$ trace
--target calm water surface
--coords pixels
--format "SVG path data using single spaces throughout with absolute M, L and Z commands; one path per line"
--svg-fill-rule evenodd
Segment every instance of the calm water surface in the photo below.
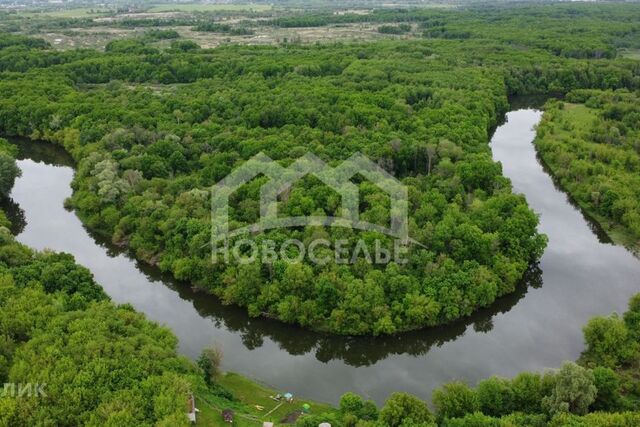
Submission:
M 73 254 L 78 262 L 88 267 L 115 302 L 129 303 L 152 319 L 172 329 L 180 339 L 180 351 L 195 358 L 203 347 L 215 343 L 223 348 L 225 369 L 239 372 L 285 391 L 328 402 L 336 402 L 343 392 L 352 391 L 381 402 L 393 391 L 406 391 L 427 399 L 442 382 L 460 379 L 472 384 L 489 375 L 512 376 L 523 370 L 538 370 L 559 365 L 563 360 L 576 358 L 583 348 L 581 328 L 591 316 L 624 310 L 629 297 L 640 290 L 640 262 L 621 247 L 615 246 L 588 220 L 554 184 L 537 159 L 533 144 L 534 128 L 542 113 L 531 108 L 510 112 L 504 124 L 496 130 L 491 144 L 495 159 L 502 162 L 505 175 L 511 178 L 515 191 L 525 194 L 530 205 L 541 217 L 540 231 L 549 235 L 549 245 L 539 266 L 532 268 L 526 280 L 516 293 L 500 300 L 491 308 L 453 325 L 385 338 L 346 338 L 325 336 L 264 319 L 251 319 L 240 309 L 222 306 L 214 297 L 192 291 L 188 285 L 175 282 L 98 239 L 86 230 L 74 213 L 64 209 L 63 202 L 71 193 L 73 170 L 71 159 L 54 146 L 36 143 L 18 143 L 21 149 L 19 164 L 23 174 L 16 182 L 9 207 L 13 217 L 18 240 L 34 248 L 48 248 Z

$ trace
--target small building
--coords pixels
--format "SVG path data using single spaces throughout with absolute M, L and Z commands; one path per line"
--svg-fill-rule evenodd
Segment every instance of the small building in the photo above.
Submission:
M 272 422 L 265 422 L 267 421 L 263 422 L 263 427 L 274 427 L 274 423 Z
M 191 423 L 196 423 L 196 413 L 200 411 L 195 407 L 195 398 L 193 394 L 190 394 L 187 400 L 187 417 Z

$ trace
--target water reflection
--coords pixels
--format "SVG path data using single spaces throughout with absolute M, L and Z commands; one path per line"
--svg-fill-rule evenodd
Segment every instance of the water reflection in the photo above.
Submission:
M 11 223 L 10 230 L 13 235 L 17 235 L 22 233 L 27 224 L 26 219 L 25 213 L 15 201 L 10 198 L 0 200 L 0 207 L 5 213 L 8 219 Z
M 11 137 L 7 139 L 19 148 L 17 159 L 22 160 L 27 159 L 37 163 L 41 163 L 48 166 L 65 167 L 73 167 L 75 163 L 72 157 L 63 149 L 56 145 L 42 141 L 35 141 L 24 138 Z
M 561 193 L 565 194 L 567 203 L 574 207 L 576 211 L 580 213 L 583 219 L 590 229 L 593 234 L 597 237 L 599 242 L 605 244 L 615 244 L 600 224 L 588 213 L 582 209 L 576 200 L 568 193 L 564 193 L 561 185 L 558 179 L 552 175 L 552 171 L 542 158 L 539 153 L 536 153 L 536 158 L 539 163 L 546 174 L 548 174 L 556 190 Z
M 372 365 L 392 355 L 404 354 L 419 356 L 428 353 L 433 346 L 438 347 L 463 335 L 471 324 L 476 332 L 489 332 L 493 326 L 492 319 L 495 315 L 508 312 L 516 303 L 524 297 L 530 287 L 539 289 L 542 285 L 542 272 L 538 265 L 532 265 L 527 273 L 525 278 L 513 293 L 500 299 L 490 307 L 479 311 L 469 317 L 443 327 L 431 328 L 389 336 L 377 337 L 339 337 L 305 331 L 301 333 L 300 328 L 284 325 L 280 322 L 247 317 L 245 310 L 221 305 L 216 298 L 191 289 L 182 285 L 175 288 L 182 299 L 191 301 L 200 315 L 215 320 L 216 324 L 239 334 L 245 346 L 249 349 L 255 349 L 262 346 L 266 337 L 279 344 L 280 348 L 293 355 L 314 354 L 318 361 L 327 362 L 335 359 L 344 361 L 348 365 L 356 367 Z

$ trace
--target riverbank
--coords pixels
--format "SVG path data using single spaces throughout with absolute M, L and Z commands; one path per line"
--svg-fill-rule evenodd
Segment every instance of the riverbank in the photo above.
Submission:
M 279 391 L 260 384 L 239 374 L 230 372 L 222 375 L 217 379 L 217 383 L 224 389 L 230 392 L 236 400 L 231 401 L 216 394 L 209 389 L 203 388 L 196 395 L 196 405 L 200 411 L 197 425 L 206 426 L 227 426 L 222 417 L 222 412 L 231 409 L 234 413 L 234 426 L 262 426 L 263 421 L 270 421 L 278 424 L 289 417 L 295 417 L 301 413 L 312 415 L 328 414 L 337 416 L 338 410 L 332 406 L 300 398 L 294 394 L 292 402 L 287 401 L 282 397 L 290 391 Z M 308 405 L 306 411 L 304 406 Z M 280 395 L 280 399 L 275 398 Z
M 88 313 L 103 309 L 101 323 L 112 322 L 123 316 L 129 310 L 107 302 L 100 284 L 94 282 L 89 271 L 75 263 L 68 255 L 45 251 L 38 253 L 9 237 L 9 230 L 20 236 L 28 223 L 19 206 L 1 195 L 2 202 L 0 213 L 0 268 L 2 275 L 2 291 L 0 297 L 0 309 L 13 298 L 18 299 L 21 292 L 31 292 L 30 297 L 39 296 L 32 304 L 45 306 L 48 314 L 65 315 L 59 307 L 47 307 L 46 295 L 37 294 L 41 289 L 38 280 L 43 281 L 46 292 L 62 291 L 58 299 L 75 298 L 73 303 L 57 305 L 69 305 L 68 310 L 74 311 L 74 322 L 88 322 Z M 277 391 L 235 373 L 220 374 L 213 386 L 208 386 L 198 378 L 196 365 L 189 365 L 185 370 L 175 369 L 184 381 L 181 387 L 175 385 L 176 392 L 184 394 L 186 385 L 194 393 L 198 410 L 198 426 L 224 426 L 222 411 L 229 409 L 234 410 L 236 425 L 261 426 L 263 421 L 279 422 L 288 418 L 297 416 L 303 412 L 314 415 L 335 413 L 336 409 L 328 405 L 302 399 L 297 396 L 291 402 L 275 396 L 285 396 L 286 391 Z M 168 331 L 163 331 L 171 337 L 164 339 L 154 332 L 162 328 L 137 313 L 132 313 L 137 323 L 128 320 L 129 327 L 126 332 L 119 329 L 120 336 L 111 338 L 111 344 L 116 346 L 125 344 L 129 334 L 144 330 L 149 335 L 145 342 L 153 341 L 156 353 L 161 345 L 166 345 L 165 358 L 176 357 L 176 337 Z M 27 348 L 32 344 L 28 341 L 23 343 L 14 335 L 13 324 L 7 326 L 0 314 L 0 330 L 5 337 L 6 346 L 0 349 L 0 362 L 8 362 L 8 366 L 0 366 L 0 380 L 15 379 L 18 374 L 10 371 L 12 359 L 20 360 L 21 354 L 13 355 L 13 347 Z M 48 146 L 31 143 L 30 156 L 38 161 L 70 165 L 69 158 Z M 19 151 L 18 147 L 8 144 L 6 140 L 0 139 L 0 148 L 9 152 L 8 157 L 14 162 L 15 176 L 20 170 L 13 159 Z M 28 335 L 41 339 L 44 327 L 32 327 Z M 113 373 L 96 373 L 99 382 L 118 375 Z M 0 415 L 0 426 L 12 416 L 11 411 L 7 409 L 7 414 Z M 56 339 L 65 340 L 66 335 L 72 331 L 57 333 Z M 102 301 L 105 307 L 99 308 L 89 305 L 95 301 Z M 18 308 L 3 307 L 9 314 L 22 309 Z M 2 177 L 13 187 L 13 178 L 6 175 Z M 94 355 L 91 361 L 104 360 L 105 356 Z M 21 269 L 34 269 L 35 276 L 31 276 Z M 126 364 L 128 352 L 117 363 Z M 26 319 L 35 323 L 36 316 L 32 313 Z M 57 166 L 57 172 L 65 172 L 65 166 Z M 185 399 L 184 395 L 177 394 L 177 400 Z M 2 400 L 5 396 L 0 396 L 0 407 L 4 408 Z M 79 364 L 78 369 L 85 369 L 84 364 Z M 55 377 L 47 376 L 49 382 Z M 165 366 L 166 373 L 172 371 Z M 25 337 L 22 332 L 17 337 Z M 96 342 L 92 346 L 104 344 Z M 134 354 L 136 350 L 127 350 Z
M 640 239 L 631 229 L 620 222 L 602 213 L 604 203 L 620 204 L 617 190 L 622 184 L 621 180 L 626 180 L 625 171 L 627 167 L 622 160 L 626 149 L 622 142 L 595 141 L 605 132 L 597 121 L 602 119 L 603 108 L 590 108 L 583 104 L 549 101 L 547 110 L 539 126 L 534 142 L 540 159 L 556 183 L 586 215 L 591 220 L 605 233 L 611 241 L 625 247 L 637 256 L 640 254 Z M 622 207 L 612 206 L 609 211 L 616 215 L 620 215 Z M 627 208 L 623 215 L 632 215 L 632 210 Z M 616 182 L 618 188 L 612 189 L 610 182 Z M 616 168 L 615 172 L 611 172 L 611 168 Z M 612 133 L 619 132 L 613 129 Z

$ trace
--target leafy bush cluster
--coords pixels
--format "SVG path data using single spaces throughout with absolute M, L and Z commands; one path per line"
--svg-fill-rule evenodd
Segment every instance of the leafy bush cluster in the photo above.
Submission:
M 228 24 L 223 24 L 211 22 L 203 22 L 194 27 L 193 26 L 194 31 L 208 32 L 221 33 L 232 35 L 251 35 L 255 33 L 251 28 L 232 26 Z
M 407 33 L 411 31 L 411 25 L 407 24 L 400 24 L 398 25 L 383 25 L 377 28 L 377 32 L 384 34 L 392 34 L 399 35 Z
M 9 144 L 7 140 L 3 138 L 0 138 L 0 199 L 6 198 L 9 194 L 14 185 L 15 179 L 21 175 L 21 172 L 16 163 L 15 158 L 17 151 L 16 147 Z

